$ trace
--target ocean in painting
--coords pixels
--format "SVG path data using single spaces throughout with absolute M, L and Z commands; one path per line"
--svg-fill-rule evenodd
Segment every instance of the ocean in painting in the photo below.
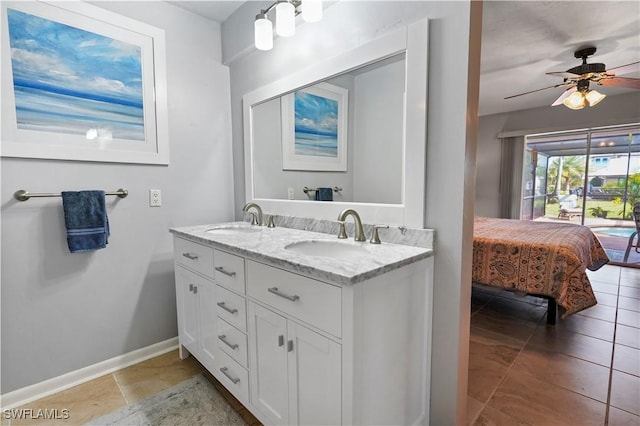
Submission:
M 324 157 L 337 157 L 338 153 L 337 146 L 337 139 L 336 135 L 323 135 L 316 133 L 308 133 L 296 130 L 295 135 L 295 154 L 300 155 L 306 155 Z
M 110 138 L 140 141 L 144 141 L 144 125 L 142 105 L 127 105 L 114 100 L 102 99 L 92 99 L 91 96 L 81 94 L 57 93 L 45 88 L 14 84 L 17 126 L 19 129 L 62 133 L 80 135 L 87 135 L 87 131 L 93 128 L 102 134 L 108 133 Z
M 135 141 L 145 141 L 143 105 L 141 50 L 139 46 L 134 45 L 13 9 L 7 9 L 17 125 L 18 129 L 78 135 L 85 135 L 89 140 L 97 136 Z

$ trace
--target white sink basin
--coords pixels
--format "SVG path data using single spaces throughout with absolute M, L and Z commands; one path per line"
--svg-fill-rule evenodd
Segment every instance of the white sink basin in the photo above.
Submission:
M 361 245 L 352 244 L 345 241 L 317 240 L 307 240 L 288 244 L 284 249 L 297 253 L 305 255 L 330 258 L 343 259 L 351 259 L 368 256 L 370 251 L 365 247 Z
M 229 225 L 224 225 L 216 226 L 205 231 L 206 233 L 220 235 L 229 235 L 260 232 L 262 229 L 261 227 L 248 224 L 231 224 Z

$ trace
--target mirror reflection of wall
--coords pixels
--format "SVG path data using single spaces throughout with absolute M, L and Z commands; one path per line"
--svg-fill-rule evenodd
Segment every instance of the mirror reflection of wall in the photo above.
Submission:
M 282 153 L 282 119 L 281 96 L 253 106 L 254 172 L 255 198 L 276 199 L 289 199 L 289 188 L 293 188 L 295 200 L 314 200 L 314 193 L 305 194 L 302 188 L 340 187 L 343 191 L 333 193 L 335 201 L 392 204 L 402 204 L 402 185 L 404 140 L 405 54 L 403 53 L 332 78 L 325 82 L 348 89 L 347 151 L 347 172 L 283 170 Z

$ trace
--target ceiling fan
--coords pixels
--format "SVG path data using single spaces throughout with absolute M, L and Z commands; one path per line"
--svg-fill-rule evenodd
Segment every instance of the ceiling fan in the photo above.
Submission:
M 596 52 L 596 47 L 587 47 L 578 50 L 573 54 L 577 58 L 582 59 L 582 64 L 563 72 L 550 72 L 545 74 L 564 78 L 563 82 L 555 85 L 511 96 L 504 98 L 508 99 L 548 89 L 569 86 L 551 106 L 563 104 L 572 109 L 580 109 L 586 106 L 594 106 L 606 96 L 588 88 L 592 82 L 602 86 L 614 86 L 640 89 L 640 78 L 617 77 L 640 69 L 640 61 L 607 70 L 604 63 L 587 63 L 587 58 Z

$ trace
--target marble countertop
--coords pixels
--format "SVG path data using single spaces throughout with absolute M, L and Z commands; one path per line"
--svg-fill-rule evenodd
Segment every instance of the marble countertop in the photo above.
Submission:
M 170 232 L 177 236 L 278 267 L 325 281 L 340 284 L 354 284 L 432 256 L 432 249 L 389 243 L 375 244 L 355 242 L 351 236 L 348 240 L 339 240 L 336 235 L 282 227 L 270 228 L 249 225 L 245 222 L 230 222 L 207 225 L 189 226 L 171 228 Z M 364 254 L 345 258 L 312 256 L 295 252 L 286 248 L 290 244 L 308 240 L 319 241 L 336 241 L 347 245 L 358 246 Z M 257 232 L 244 232 L 224 234 L 206 232 L 213 228 L 235 227 L 255 228 Z

